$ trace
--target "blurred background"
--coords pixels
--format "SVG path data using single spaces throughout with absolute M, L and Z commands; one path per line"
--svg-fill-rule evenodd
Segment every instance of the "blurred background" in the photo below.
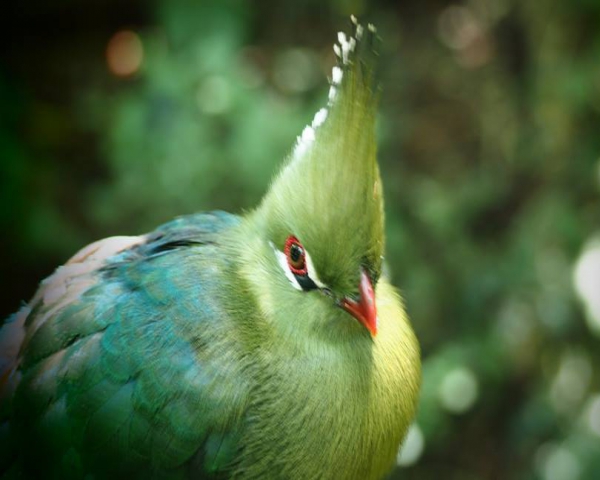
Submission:
M 594 0 L 520 2 L 516 0 L 324 1 L 143 0 L 31 1 L 4 5 L 0 62 L 0 318 L 7 315 L 31 297 L 39 281 L 86 243 L 113 234 L 140 234 L 177 215 L 215 208 L 238 212 L 255 206 L 300 132 L 326 100 L 336 31 L 349 28 L 349 13 L 376 24 L 383 41 L 381 60 L 382 97 L 379 122 L 379 155 L 386 195 L 387 257 L 395 284 L 400 287 L 422 347 L 424 378 L 419 416 L 400 455 L 392 479 L 520 479 L 567 480 L 600 479 L 600 29 L 600 3 Z

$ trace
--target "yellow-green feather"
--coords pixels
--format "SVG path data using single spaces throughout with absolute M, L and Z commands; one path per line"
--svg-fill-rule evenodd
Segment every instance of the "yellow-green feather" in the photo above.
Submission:
M 392 468 L 400 444 L 415 413 L 420 382 L 419 348 L 398 295 L 380 274 L 384 243 L 383 228 L 384 223 L 381 181 L 376 160 L 375 123 L 376 96 L 373 85 L 371 64 L 352 54 L 349 62 L 344 64 L 342 81 L 330 103 L 325 121 L 303 136 L 261 204 L 240 226 L 240 241 L 236 248 L 249 247 L 239 266 L 240 275 L 256 300 L 261 314 L 259 321 L 263 338 L 257 347 L 260 385 L 250 427 L 243 437 L 244 450 L 236 471 L 240 477 L 260 478 L 276 471 L 283 478 L 379 479 Z M 297 236 L 313 259 L 319 278 L 332 289 L 334 297 L 356 293 L 361 266 L 367 268 L 375 282 L 379 332 L 375 337 L 327 296 L 316 291 L 306 292 L 294 290 L 274 258 L 273 247 L 281 250 L 289 234 Z

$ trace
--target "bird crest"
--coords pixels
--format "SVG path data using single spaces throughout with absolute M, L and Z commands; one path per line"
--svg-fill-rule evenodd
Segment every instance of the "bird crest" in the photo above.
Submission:
M 339 31 L 334 49 L 337 62 L 332 71 L 327 106 L 317 112 L 311 124 L 304 129 L 284 167 L 274 181 L 260 208 L 265 210 L 265 218 L 269 218 L 270 235 L 276 247 L 282 250 L 289 235 L 296 235 L 311 254 L 320 279 L 326 284 L 347 292 L 356 289 L 359 262 L 366 267 L 375 281 L 379 277 L 383 247 L 383 206 L 381 182 L 376 157 L 375 122 L 378 94 L 374 77 L 374 69 L 376 62 L 376 29 L 371 24 L 364 28 L 352 16 L 352 32 L 349 36 Z

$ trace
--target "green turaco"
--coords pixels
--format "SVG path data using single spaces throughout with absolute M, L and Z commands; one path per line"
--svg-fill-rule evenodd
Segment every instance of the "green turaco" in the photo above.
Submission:
M 382 274 L 384 227 L 382 188 L 377 164 L 374 126 L 377 96 L 373 73 L 375 28 L 359 26 L 353 18 L 352 35 L 338 34 L 328 102 L 298 138 L 296 146 L 259 206 L 241 217 L 218 211 L 177 218 L 146 235 L 106 238 L 83 249 L 43 282 L 31 302 L 6 321 L 0 333 L 0 472 L 7 478 L 101 479 L 105 478 L 378 479 L 389 473 L 415 412 L 420 382 L 419 348 L 398 294 Z

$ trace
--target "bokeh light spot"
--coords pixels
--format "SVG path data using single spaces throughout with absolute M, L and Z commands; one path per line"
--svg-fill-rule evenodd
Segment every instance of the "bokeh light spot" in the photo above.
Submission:
M 214 115 L 223 113 L 229 110 L 231 105 L 231 98 L 232 94 L 230 85 L 224 77 L 219 75 L 213 75 L 205 80 L 198 89 L 197 96 L 198 107 L 205 113 Z
M 421 456 L 424 450 L 425 444 L 424 436 L 417 423 L 411 425 L 403 444 L 399 450 L 397 457 L 397 465 L 406 467 L 415 464 Z
M 464 367 L 460 367 L 452 370 L 446 374 L 441 383 L 439 393 L 440 400 L 443 407 L 447 410 L 453 413 L 461 413 L 465 412 L 471 408 L 477 399 L 478 395 L 478 382 L 476 376 L 470 369 Z
M 492 56 L 492 50 L 489 36 L 484 24 L 470 8 L 464 6 L 452 5 L 447 8 L 440 14 L 438 22 L 438 30 L 439 36 L 443 43 L 455 51 L 457 60 L 464 68 L 477 68 L 489 62 Z
M 554 406 L 558 411 L 566 413 L 572 412 L 578 404 L 583 398 L 590 384 L 593 372 L 591 363 L 589 357 L 585 351 L 568 351 L 562 356 L 559 368 L 550 390 L 550 397 Z
M 590 430 L 596 435 L 600 437 L 600 394 L 591 397 L 587 411 L 588 413 L 588 422 Z
M 600 242 L 596 239 L 589 244 L 585 249 L 576 263 L 573 275 L 573 281 L 575 289 L 586 309 L 588 326 L 593 333 L 600 336 Z
M 532 306 L 526 302 L 518 299 L 508 299 L 502 306 L 498 314 L 497 321 L 497 331 L 501 340 L 512 350 L 516 352 L 521 352 L 526 344 L 530 342 L 534 332 L 534 312 Z
M 307 90 L 315 86 L 320 81 L 320 71 L 317 57 L 311 50 L 298 48 L 286 49 L 276 57 L 273 74 L 273 79 L 276 85 L 283 91 L 289 93 L 299 93 Z
M 540 475 L 543 480 L 576 480 L 580 477 L 581 471 L 580 461 L 571 451 L 564 447 L 553 443 L 546 443 L 541 446 L 536 453 L 535 462 Z
M 440 15 L 438 24 L 439 34 L 442 41 L 448 46 L 453 49 L 458 50 L 466 48 L 471 42 L 475 41 L 476 37 L 480 34 L 480 28 L 476 18 L 468 7 L 453 5 L 445 9 Z
M 114 34 L 109 41 L 107 46 L 106 53 L 107 64 L 109 69 L 114 75 L 124 77 L 129 76 L 137 72 L 141 66 L 143 59 L 143 46 L 140 38 L 135 32 L 128 30 L 123 30 Z

